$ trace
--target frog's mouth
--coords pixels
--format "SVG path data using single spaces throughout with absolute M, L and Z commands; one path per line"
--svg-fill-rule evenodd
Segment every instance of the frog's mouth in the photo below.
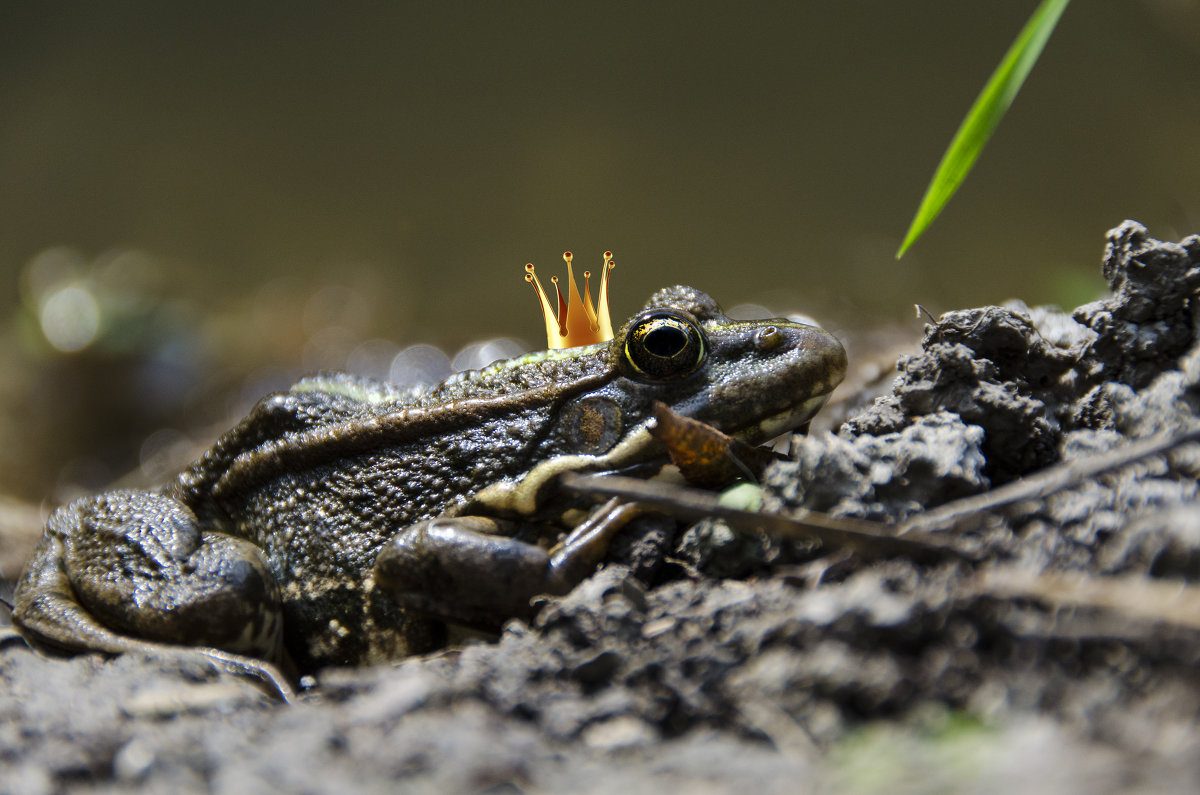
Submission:
M 796 430 L 801 427 L 815 416 L 828 400 L 829 392 L 811 398 L 801 404 L 792 406 L 779 413 L 771 415 L 738 429 L 729 432 L 730 436 L 749 444 L 761 444 L 782 435 Z

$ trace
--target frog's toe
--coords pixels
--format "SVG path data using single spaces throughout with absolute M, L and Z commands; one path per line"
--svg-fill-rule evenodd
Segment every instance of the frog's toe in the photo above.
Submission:
M 118 635 L 171 644 L 211 647 L 268 659 L 277 659 L 282 633 L 279 589 L 259 549 L 247 541 L 201 529 L 190 509 L 168 498 L 140 492 L 119 492 L 73 503 L 55 513 L 15 596 L 24 626 L 58 647 L 112 649 L 106 632 L 93 630 L 91 621 Z

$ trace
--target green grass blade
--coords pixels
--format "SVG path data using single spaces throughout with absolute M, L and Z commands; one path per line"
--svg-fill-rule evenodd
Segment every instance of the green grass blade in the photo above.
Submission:
M 1025 25 L 967 114 L 942 159 L 929 185 L 903 242 L 895 256 L 898 260 L 930 225 L 959 187 L 1018 92 L 1070 0 L 1043 0 Z

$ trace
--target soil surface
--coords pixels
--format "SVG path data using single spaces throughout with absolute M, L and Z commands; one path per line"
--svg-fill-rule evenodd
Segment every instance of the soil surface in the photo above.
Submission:
M 791 459 L 773 464 L 761 483 L 764 511 L 817 511 L 905 528 L 907 547 L 848 548 L 740 534 L 712 518 L 679 530 L 660 557 L 634 543 L 568 596 L 547 601 L 531 624 L 511 622 L 500 637 L 391 666 L 323 671 L 293 705 L 280 704 L 251 682 L 190 657 L 47 660 L 12 637 L 0 647 L 0 791 L 19 793 L 95 791 L 268 792 L 762 792 L 1180 792 L 1200 789 L 1200 445 L 1193 441 L 1200 426 L 1200 236 L 1163 244 L 1130 221 L 1109 232 L 1102 265 L 1112 296 L 1067 313 L 1015 303 L 947 313 L 927 326 L 920 351 L 900 360 L 894 386 L 884 395 L 854 394 L 835 408 L 839 431 L 794 438 Z

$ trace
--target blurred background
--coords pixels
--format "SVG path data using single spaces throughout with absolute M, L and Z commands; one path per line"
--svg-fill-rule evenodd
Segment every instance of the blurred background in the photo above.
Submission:
M 0 495 L 43 506 L 113 482 L 159 482 L 264 394 L 308 371 L 332 367 L 401 380 L 429 379 L 542 343 L 541 318 L 521 266 L 532 260 L 544 279 L 560 271 L 562 250 L 576 251 L 576 264 L 597 269 L 605 248 L 614 251 L 613 317 L 626 318 L 659 285 L 690 282 L 724 303 L 807 313 L 839 332 L 910 320 L 914 301 L 936 311 L 1009 299 L 1072 306 L 1097 296 L 1104 231 L 1128 217 L 1142 221 L 1162 240 L 1200 231 L 1200 4 L 1183 0 L 1089 0 L 1073 4 L 973 174 L 930 232 L 901 263 L 892 258 L 939 158 L 968 107 L 1037 2 L 964 4 L 959 1 L 567 4 L 531 3 L 168 3 L 128 0 L 114 4 L 5 2 L 0 18 Z

